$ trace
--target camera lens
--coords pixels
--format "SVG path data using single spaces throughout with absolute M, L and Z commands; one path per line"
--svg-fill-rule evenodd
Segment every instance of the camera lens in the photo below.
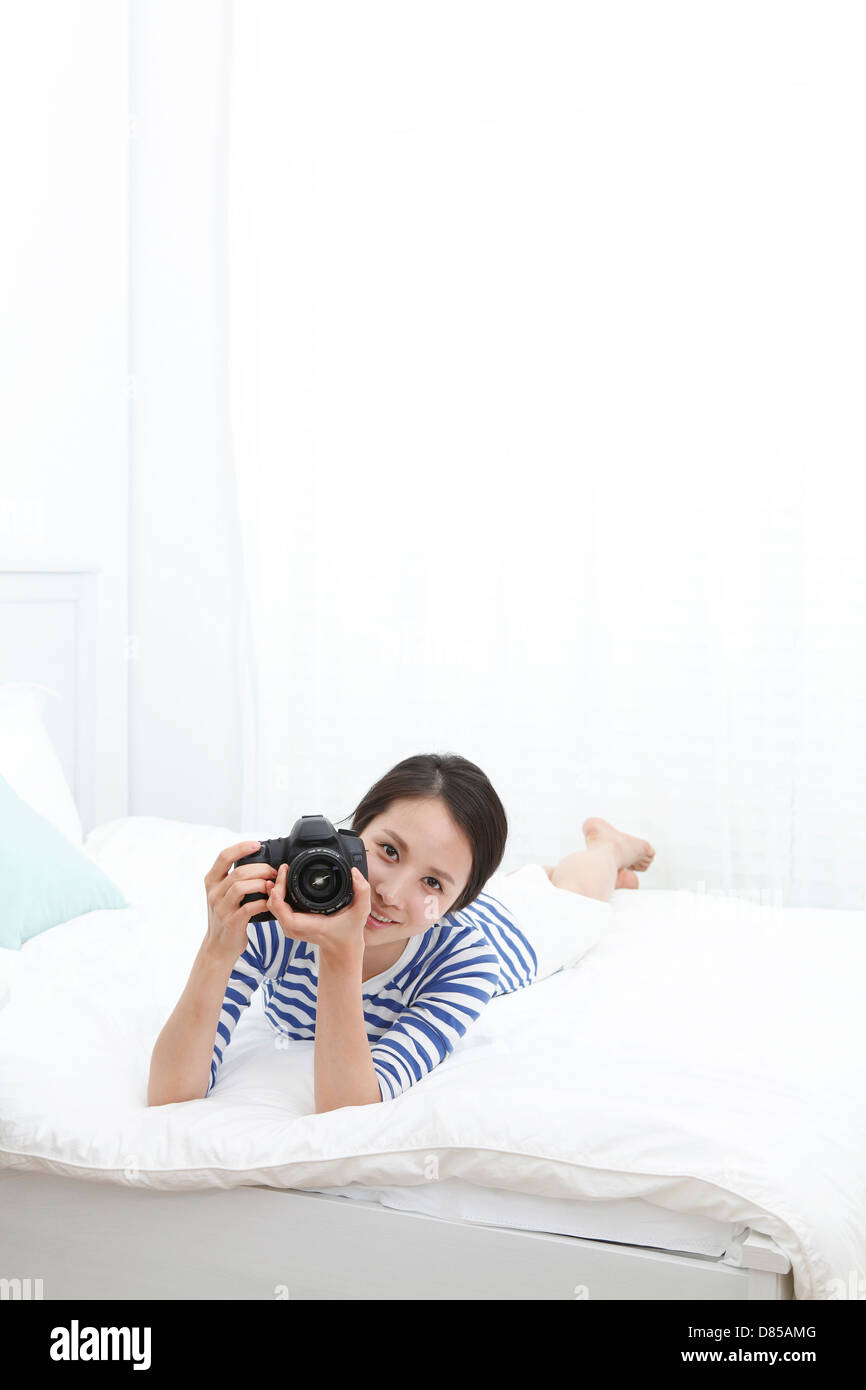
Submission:
M 305 865 L 299 878 L 299 886 L 302 892 L 311 900 L 317 902 L 323 902 L 334 896 L 336 887 L 336 878 L 333 868 L 329 863 L 320 861 Z

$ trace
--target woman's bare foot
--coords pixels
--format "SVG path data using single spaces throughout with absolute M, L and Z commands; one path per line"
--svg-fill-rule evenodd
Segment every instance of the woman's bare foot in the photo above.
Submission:
M 615 886 L 616 889 L 637 889 L 639 886 L 639 881 L 635 872 L 627 868 L 622 868 L 618 870 Z
M 637 881 L 620 882 L 622 874 L 634 870 L 642 872 L 649 868 L 654 857 L 655 852 L 648 840 L 628 835 L 615 829 L 610 823 L 598 817 L 589 818 L 583 823 L 582 830 L 588 847 L 600 842 L 611 842 L 617 852 L 618 871 L 616 887 L 637 887 Z

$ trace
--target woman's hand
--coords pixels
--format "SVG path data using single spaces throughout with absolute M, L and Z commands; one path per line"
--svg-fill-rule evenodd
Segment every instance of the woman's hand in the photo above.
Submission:
M 227 848 L 220 853 L 204 879 L 208 906 L 208 924 L 206 941 L 208 950 L 221 959 L 234 963 L 246 948 L 248 942 L 247 925 L 252 916 L 267 906 L 260 897 L 241 907 L 241 899 L 251 893 L 270 894 L 277 873 L 271 865 L 264 863 L 238 865 L 230 872 L 230 864 L 261 848 L 259 842 L 242 842 Z
M 330 957 L 350 957 L 363 954 L 365 925 L 371 909 L 371 895 L 369 882 L 357 868 L 352 868 L 353 901 L 337 913 L 331 914 L 295 912 L 286 900 L 286 890 L 288 867 L 285 863 L 280 866 L 269 894 L 267 906 L 260 905 L 261 909 L 271 912 L 287 937 L 308 941 Z

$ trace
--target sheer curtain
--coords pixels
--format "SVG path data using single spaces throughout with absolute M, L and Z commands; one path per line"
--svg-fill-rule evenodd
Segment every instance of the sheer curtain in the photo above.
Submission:
M 248 615 L 237 656 L 244 687 L 244 827 L 283 835 L 299 813 L 321 812 L 342 823 L 371 782 L 414 751 L 456 750 L 485 768 L 503 798 L 512 828 L 504 868 L 554 860 L 582 844 L 581 821 L 594 813 L 653 841 L 657 858 L 641 886 L 719 892 L 792 906 L 866 907 L 864 580 L 864 202 L 861 179 L 864 100 L 840 15 L 797 4 L 688 4 L 315 3 L 244 0 L 232 14 L 230 129 L 230 344 L 232 436 Z

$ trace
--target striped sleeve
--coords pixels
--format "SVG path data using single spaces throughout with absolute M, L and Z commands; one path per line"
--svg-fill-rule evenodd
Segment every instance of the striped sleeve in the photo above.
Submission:
M 476 925 L 487 938 L 497 955 L 501 974 L 500 992 L 509 992 L 526 986 L 537 978 L 538 960 L 534 947 L 519 926 L 512 914 L 499 899 L 487 892 L 482 892 L 471 905 L 455 915 L 455 920 Z
M 250 921 L 248 925 L 248 945 L 236 962 L 229 978 L 218 1022 L 212 1057 L 209 1081 L 205 1097 L 209 1095 L 214 1087 L 224 1054 L 241 1014 L 248 1006 L 255 991 L 263 980 L 281 967 L 284 953 L 290 949 L 290 943 L 274 919 L 261 922 Z
M 496 992 L 500 981 L 500 969 L 497 956 L 476 930 L 464 928 L 450 937 L 425 964 L 424 974 L 409 1006 L 399 1014 L 393 1024 L 370 1048 L 382 1100 L 393 1099 L 421 1080 L 452 1052 Z

